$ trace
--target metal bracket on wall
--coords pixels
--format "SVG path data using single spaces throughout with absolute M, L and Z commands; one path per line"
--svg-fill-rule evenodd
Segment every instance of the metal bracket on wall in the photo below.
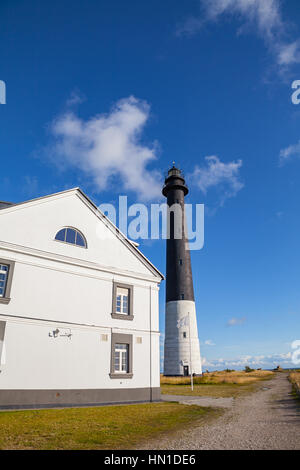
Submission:
M 59 330 L 57 327 L 57 329 L 50 332 L 49 332 L 48 336 L 51 337 L 55 338 L 60 337 L 68 337 L 71 341 L 71 337 L 73 336 L 70 329 L 68 330 Z

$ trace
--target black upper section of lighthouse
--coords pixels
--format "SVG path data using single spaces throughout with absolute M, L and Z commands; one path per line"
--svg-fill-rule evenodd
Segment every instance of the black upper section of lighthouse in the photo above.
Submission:
M 162 193 L 167 199 L 167 203 L 170 209 L 175 204 L 179 204 L 181 208 L 181 216 L 176 215 L 176 209 L 170 212 L 169 225 L 169 237 L 167 240 L 166 279 L 166 302 L 181 300 L 189 300 L 194 301 L 194 294 L 190 254 L 185 226 L 184 222 L 185 218 L 184 198 L 188 193 L 188 189 L 180 169 L 173 166 L 168 172 L 162 191 Z M 177 224 L 181 224 L 181 229 L 182 237 L 176 238 L 179 230 L 176 230 Z

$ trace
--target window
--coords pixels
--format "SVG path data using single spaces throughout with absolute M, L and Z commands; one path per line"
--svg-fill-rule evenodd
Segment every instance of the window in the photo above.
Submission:
M 132 356 L 133 348 L 132 350 L 133 337 L 132 335 L 117 333 L 112 333 L 111 340 L 111 359 L 110 376 L 112 379 L 117 378 L 132 378 L 133 374 L 132 371 Z
M 10 266 L 6 265 L 0 264 L 0 297 L 4 297 L 5 295 L 6 288 L 8 275 L 9 267 Z
M 127 344 L 121 344 L 117 343 L 116 345 L 115 343 L 115 351 L 114 360 L 115 358 L 114 367 L 114 372 L 117 373 L 128 373 L 128 368 L 129 364 L 128 357 L 128 353 L 129 345 Z
M 182 259 L 179 259 L 179 265 L 181 265 L 182 267 L 183 263 Z
M 116 312 L 121 314 L 125 314 L 128 315 L 128 307 L 129 293 L 129 289 L 125 288 L 117 287 L 116 300 Z
M 118 283 L 114 282 L 113 285 L 113 298 L 112 313 L 112 317 L 116 319 L 131 320 L 133 319 L 133 286 Z
M 182 294 L 184 293 L 180 294 L 181 300 L 184 300 L 184 294 Z
M 187 336 L 186 332 L 183 332 L 183 338 L 186 338 Z
M 0 259 L 0 303 L 8 304 L 10 301 L 10 296 L 12 281 L 13 274 L 15 263 L 14 261 Z
M 76 229 L 69 227 L 67 227 L 62 229 L 56 234 L 55 239 L 55 240 L 74 245 L 82 247 L 87 248 L 87 243 L 85 238 L 81 232 L 80 232 Z

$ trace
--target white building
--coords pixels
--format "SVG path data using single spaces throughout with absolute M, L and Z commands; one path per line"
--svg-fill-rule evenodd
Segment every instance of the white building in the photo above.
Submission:
M 15 205 L 0 202 L 0 408 L 76 405 L 159 400 L 160 395 L 159 332 L 159 310 L 158 303 L 159 285 L 163 276 L 143 255 L 131 241 L 124 237 L 79 188 L 70 190 Z

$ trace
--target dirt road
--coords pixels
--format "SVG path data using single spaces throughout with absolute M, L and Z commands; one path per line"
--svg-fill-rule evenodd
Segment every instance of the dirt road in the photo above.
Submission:
M 296 449 L 300 449 L 300 404 L 291 395 L 291 386 L 287 379 L 287 373 L 279 373 L 272 380 L 262 382 L 256 392 L 241 398 L 237 398 L 233 400 L 232 406 L 228 407 L 223 415 L 209 424 L 184 430 L 172 437 L 166 437 L 157 442 L 148 443 L 143 449 L 184 449 L 210 449 Z

